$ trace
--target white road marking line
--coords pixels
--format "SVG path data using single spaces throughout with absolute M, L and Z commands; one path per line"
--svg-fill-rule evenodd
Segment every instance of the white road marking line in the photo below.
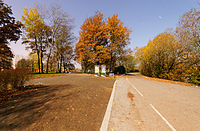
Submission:
M 112 92 L 110 98 L 109 102 L 108 103 L 106 111 L 104 117 L 103 121 L 100 128 L 100 131 L 107 131 L 108 129 L 108 124 L 110 119 L 111 111 L 111 110 L 113 103 L 115 93 L 117 80 L 114 82 L 114 83 Z
M 152 104 L 149 104 L 154 111 L 160 116 L 171 129 L 172 131 L 176 131 L 176 129 L 163 117 L 158 111 Z
M 131 83 L 127 78 L 126 79 L 131 86 L 137 91 L 139 95 L 143 97 L 143 94 L 132 84 Z

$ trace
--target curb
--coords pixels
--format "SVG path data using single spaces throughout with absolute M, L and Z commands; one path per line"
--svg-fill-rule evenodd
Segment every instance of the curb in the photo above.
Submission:
M 113 88 L 110 99 L 109 100 L 108 107 L 107 105 L 106 113 L 105 113 L 103 121 L 101 125 L 100 131 L 107 131 L 109 121 L 111 113 L 111 110 L 113 102 L 115 92 L 117 80 L 114 82 Z

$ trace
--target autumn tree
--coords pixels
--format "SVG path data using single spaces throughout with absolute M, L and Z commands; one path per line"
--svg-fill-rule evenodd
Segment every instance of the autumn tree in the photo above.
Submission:
M 29 56 L 29 60 L 31 60 L 32 64 L 32 72 L 36 72 L 39 71 L 38 66 L 38 60 L 37 53 L 31 52 L 30 52 Z
M 179 23 L 179 24 L 176 30 L 176 33 L 182 45 L 184 52 L 184 53 L 187 57 L 187 59 L 190 64 L 189 66 L 200 62 L 200 27 L 200 12 L 195 9 L 193 9 L 183 15 L 180 20 Z
M 135 69 L 136 62 L 136 58 L 131 54 L 128 54 L 123 57 L 123 61 L 121 65 L 122 65 L 129 71 L 134 71 Z
M 181 17 L 177 29 L 176 27 L 176 32 L 177 38 L 179 41 L 181 45 L 180 51 L 181 50 L 182 52 L 180 58 L 179 58 L 181 62 L 182 63 L 180 68 L 184 69 L 182 75 L 185 78 L 189 79 L 189 81 L 192 81 L 196 83 L 198 82 L 199 83 L 197 79 L 199 79 L 200 77 L 200 11 L 196 9 L 192 9 L 187 12 Z
M 120 59 L 123 60 L 123 57 L 127 54 L 125 54 L 127 50 L 126 48 L 129 43 L 129 36 L 131 32 L 128 28 L 124 26 L 123 22 L 119 19 L 117 14 L 115 14 L 111 17 L 108 17 L 107 23 L 108 39 L 108 44 L 109 56 L 110 60 L 109 61 L 110 71 L 112 71 L 116 65 L 117 60 L 119 63 Z M 121 62 L 120 65 L 122 64 Z
M 81 31 L 79 32 L 80 38 L 79 36 L 79 41 L 76 45 L 76 55 L 77 59 L 81 64 L 81 65 L 85 72 L 92 66 L 96 64 L 101 64 L 106 62 L 109 58 L 107 46 L 107 37 L 106 24 L 103 17 L 103 14 L 97 11 L 94 16 L 90 17 L 86 19 L 81 27 Z
M 39 13 L 38 12 L 37 8 L 28 8 L 30 9 L 24 8 L 23 13 L 24 11 L 24 15 L 22 15 L 22 21 L 24 21 L 24 27 L 26 32 L 26 36 L 27 37 L 23 38 L 23 43 L 29 44 L 26 47 L 32 49 L 32 51 L 37 53 L 38 59 L 38 64 L 39 74 L 40 72 L 40 64 L 42 61 L 42 59 L 40 57 L 40 51 L 41 53 L 41 57 L 43 57 L 42 55 L 43 49 L 42 44 L 41 46 L 42 41 L 41 39 L 45 25 L 40 17 Z M 43 70 L 42 71 L 43 73 Z
M 66 49 L 64 53 L 65 53 L 64 56 L 65 56 L 64 59 L 64 65 L 69 65 L 73 63 L 71 63 L 74 57 L 74 51 L 72 47 L 73 46 L 67 46 L 65 47 Z M 66 68 L 66 66 L 63 67 Z
M 145 47 L 138 49 L 136 55 L 140 62 L 140 70 L 142 74 L 149 76 L 163 78 L 169 79 L 173 76 L 170 75 L 173 75 L 172 72 L 175 67 L 178 63 L 178 58 L 179 54 L 178 45 L 179 45 L 177 41 L 176 40 L 174 35 L 169 33 L 163 33 L 161 34 L 160 34 L 153 39 L 153 41 L 149 41 L 147 45 Z
M 62 45 L 65 41 L 65 44 L 68 43 L 68 45 L 72 43 L 71 41 L 73 38 L 71 30 L 72 30 L 72 21 L 73 21 L 66 12 L 62 10 L 62 8 L 58 5 L 54 5 L 47 11 L 48 13 L 47 17 L 45 20 L 47 24 L 48 24 L 50 28 L 50 32 L 51 32 L 48 37 L 48 34 L 47 37 L 51 38 L 49 39 L 48 40 L 48 44 L 46 54 L 47 52 L 47 61 L 46 72 L 48 73 L 49 62 L 51 58 L 52 57 L 56 57 L 58 58 L 59 56 L 60 46 L 62 42 Z M 59 64 L 60 58 L 58 59 L 57 60 L 56 59 L 58 68 L 60 67 L 60 62 Z M 65 48 L 64 46 L 63 48 Z
M 86 19 L 81 27 L 81 31 L 79 32 L 80 38 L 79 36 L 79 41 L 76 45 L 76 56 L 77 60 L 81 63 L 81 65 L 85 72 L 89 69 L 93 69 L 94 64 L 103 64 L 110 65 L 110 70 L 114 70 L 113 69 L 116 64 L 117 59 L 124 53 L 125 49 L 129 42 L 129 36 L 130 32 L 117 17 L 119 17 L 117 15 L 113 15 L 113 17 L 109 17 L 107 22 L 104 18 L 102 13 L 98 11 L 97 11 L 94 16 L 92 16 Z
M 73 35 L 71 31 L 72 29 L 72 19 L 62 10 L 60 6 L 56 5 L 54 5 L 44 13 L 43 10 L 47 10 L 39 7 L 39 11 L 37 7 L 32 9 L 31 8 L 27 9 L 25 7 L 24 11 L 24 15 L 21 17 L 24 22 L 26 34 L 26 39 L 25 37 L 24 43 L 28 43 L 28 48 L 32 49 L 33 53 L 36 52 L 38 56 L 38 62 L 39 72 L 41 67 L 42 74 L 43 72 L 43 65 L 44 67 L 43 61 L 46 60 L 46 73 L 48 73 L 49 69 L 49 61 L 53 62 L 57 62 L 58 70 L 62 71 L 61 70 L 62 65 L 64 65 L 64 58 L 68 48 L 67 47 L 72 45 L 73 41 Z M 68 49 L 71 51 L 71 48 Z M 50 64 L 53 65 L 52 63 Z
M 60 74 L 61 72 L 61 68 L 64 67 L 65 69 L 65 62 L 66 60 L 69 61 L 69 58 L 73 58 L 68 56 L 70 55 L 73 56 L 73 51 L 72 46 L 71 48 L 73 42 L 73 38 L 71 30 L 71 25 L 68 25 L 66 22 L 66 25 L 62 25 L 62 26 L 59 31 L 59 33 L 56 37 L 55 49 L 54 52 L 57 62 L 57 68 L 58 66 L 57 70 Z
M 57 71 L 61 70 L 62 63 L 65 61 L 63 61 L 64 57 L 63 54 L 65 54 L 67 48 L 65 48 L 65 46 L 69 46 L 73 41 L 73 35 L 71 31 L 72 29 L 72 23 L 73 21 L 68 14 L 64 11 L 62 9 L 59 5 L 53 5 L 49 8 L 45 8 L 40 6 L 38 6 L 39 9 L 39 13 L 42 19 L 48 27 L 48 32 L 46 32 L 43 36 L 45 37 L 46 43 L 45 53 L 46 55 L 46 73 L 48 73 L 49 67 L 49 63 L 51 60 L 51 66 L 53 65 L 52 62 L 57 62 L 57 67 L 58 67 Z
M 2 68 L 3 69 L 10 69 L 12 65 L 12 59 L 14 55 L 13 54 L 11 51 L 10 47 L 9 47 L 4 43 L 0 43 L 0 72 Z
M 0 72 L 2 68 L 3 69 L 10 69 L 12 64 L 11 64 L 13 56 L 13 54 L 8 46 L 9 42 L 13 41 L 17 41 L 20 37 L 21 33 L 21 29 L 22 25 L 21 22 L 15 20 L 15 18 L 11 16 L 13 15 L 11 7 L 6 4 L 1 0 L 0 1 Z
M 33 62 L 35 62 L 31 59 L 25 59 L 23 58 L 19 60 L 16 65 L 16 68 L 18 68 L 31 69 L 33 72 L 33 70 L 34 66 L 33 68 L 34 64 Z
M 179 21 L 178 26 L 174 32 L 170 30 L 171 33 L 167 32 L 160 34 L 153 39 L 153 41 L 149 41 L 146 47 L 138 49 L 136 55 L 140 62 L 140 70 L 142 74 L 149 76 L 170 79 L 174 80 L 185 81 L 200 84 L 200 12 L 196 9 L 191 9 L 182 16 Z

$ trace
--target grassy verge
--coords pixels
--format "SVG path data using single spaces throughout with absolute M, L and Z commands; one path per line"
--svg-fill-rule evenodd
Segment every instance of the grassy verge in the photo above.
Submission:
M 150 77 L 142 75 L 141 75 L 143 78 L 156 81 L 165 82 L 174 84 L 178 84 L 186 86 L 193 86 L 200 87 L 196 85 L 197 84 L 183 82 L 179 81 L 170 80 L 166 79 L 158 78 Z
M 47 73 L 43 74 L 40 74 L 36 73 L 32 74 L 32 75 L 31 79 L 44 78 L 50 77 L 54 77 L 58 76 L 69 75 L 66 73 L 55 73 L 54 72 L 50 73 L 46 74 Z

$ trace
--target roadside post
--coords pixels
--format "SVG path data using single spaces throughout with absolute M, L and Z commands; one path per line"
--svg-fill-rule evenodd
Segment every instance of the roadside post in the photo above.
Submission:
M 95 76 L 99 76 L 99 65 L 95 65 Z
M 101 75 L 102 77 L 106 77 L 106 65 L 101 65 Z
M 109 73 L 109 77 L 114 78 L 114 73 Z

